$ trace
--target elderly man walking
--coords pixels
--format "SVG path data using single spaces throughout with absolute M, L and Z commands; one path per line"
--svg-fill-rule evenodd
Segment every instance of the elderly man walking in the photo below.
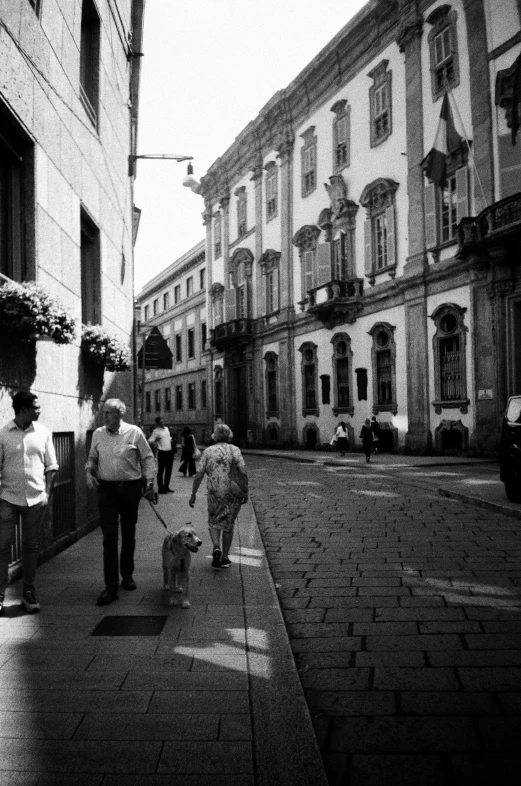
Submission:
M 135 536 L 139 503 L 143 492 L 146 499 L 152 499 L 154 495 L 155 460 L 151 449 L 141 429 L 122 420 L 127 407 L 121 400 L 114 398 L 106 401 L 103 407 L 105 425 L 94 432 L 86 467 L 88 488 L 97 490 L 100 521 L 103 537 L 103 557 L 105 588 L 96 601 L 99 606 L 110 604 L 118 598 L 119 573 L 122 578 L 121 586 L 127 590 L 136 590 L 136 585 L 133 578 L 134 566 Z M 121 527 L 121 550 L 118 569 L 118 541 L 119 527 Z
M 8 568 L 19 516 L 22 523 L 22 564 L 24 585 L 21 604 L 28 613 L 36 613 L 41 610 L 35 594 L 35 579 L 40 543 L 40 525 L 49 500 L 58 466 L 51 432 L 38 422 L 40 408 L 37 395 L 26 390 L 15 394 L 12 399 L 15 418 L 0 429 L 0 616 L 4 610 L 4 598 L 8 580 Z

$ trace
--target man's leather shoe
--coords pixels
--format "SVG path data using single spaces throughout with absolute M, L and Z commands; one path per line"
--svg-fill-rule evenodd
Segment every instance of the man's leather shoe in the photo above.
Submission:
M 137 589 L 136 584 L 132 578 L 133 577 L 128 577 L 130 578 L 124 578 L 121 583 L 121 587 L 128 591 L 132 591 Z
M 105 589 L 100 595 L 97 600 L 97 605 L 102 606 L 107 605 L 118 599 L 118 595 L 116 591 L 109 589 Z

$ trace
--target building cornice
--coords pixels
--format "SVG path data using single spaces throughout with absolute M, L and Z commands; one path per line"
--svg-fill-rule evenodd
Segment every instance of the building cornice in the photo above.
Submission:
M 264 156 L 273 150 L 284 149 L 288 141 L 308 116 L 323 104 L 331 101 L 340 88 L 366 67 L 386 47 L 396 41 L 400 26 L 400 15 L 397 2 L 390 0 L 372 0 L 352 19 L 285 89 L 279 90 L 260 111 L 256 118 L 244 128 L 227 151 L 215 161 L 201 181 L 201 193 L 211 201 L 217 201 L 220 183 L 236 181 L 252 170 L 260 151 Z

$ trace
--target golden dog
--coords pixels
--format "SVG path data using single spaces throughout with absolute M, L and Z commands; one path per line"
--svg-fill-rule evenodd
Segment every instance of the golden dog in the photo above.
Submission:
M 188 523 L 175 534 L 170 534 L 165 537 L 162 548 L 162 554 L 164 585 L 164 589 L 169 591 L 169 606 L 177 606 L 176 593 L 184 593 L 185 597 L 181 604 L 183 608 L 190 608 L 189 589 L 191 553 L 196 553 L 202 544 L 195 531 Z

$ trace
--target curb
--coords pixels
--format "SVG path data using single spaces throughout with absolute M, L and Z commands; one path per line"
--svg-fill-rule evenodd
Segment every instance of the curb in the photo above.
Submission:
M 272 786 L 277 783 L 286 786 L 327 786 L 328 783 L 316 737 L 293 655 L 282 611 L 253 506 L 250 501 L 251 531 L 247 546 L 262 552 L 264 564 L 254 580 L 243 577 L 244 603 L 247 633 L 247 651 L 250 688 L 256 782 L 259 786 Z M 269 643 L 267 651 L 271 656 L 268 662 L 259 650 L 259 644 L 254 637 L 260 630 L 266 637 Z
M 497 512 L 515 519 L 521 520 L 521 509 L 517 510 L 501 504 L 488 501 L 477 497 L 473 497 L 460 492 L 457 492 L 446 489 L 440 487 L 436 490 L 438 495 L 454 499 L 482 508 L 495 512 Z

